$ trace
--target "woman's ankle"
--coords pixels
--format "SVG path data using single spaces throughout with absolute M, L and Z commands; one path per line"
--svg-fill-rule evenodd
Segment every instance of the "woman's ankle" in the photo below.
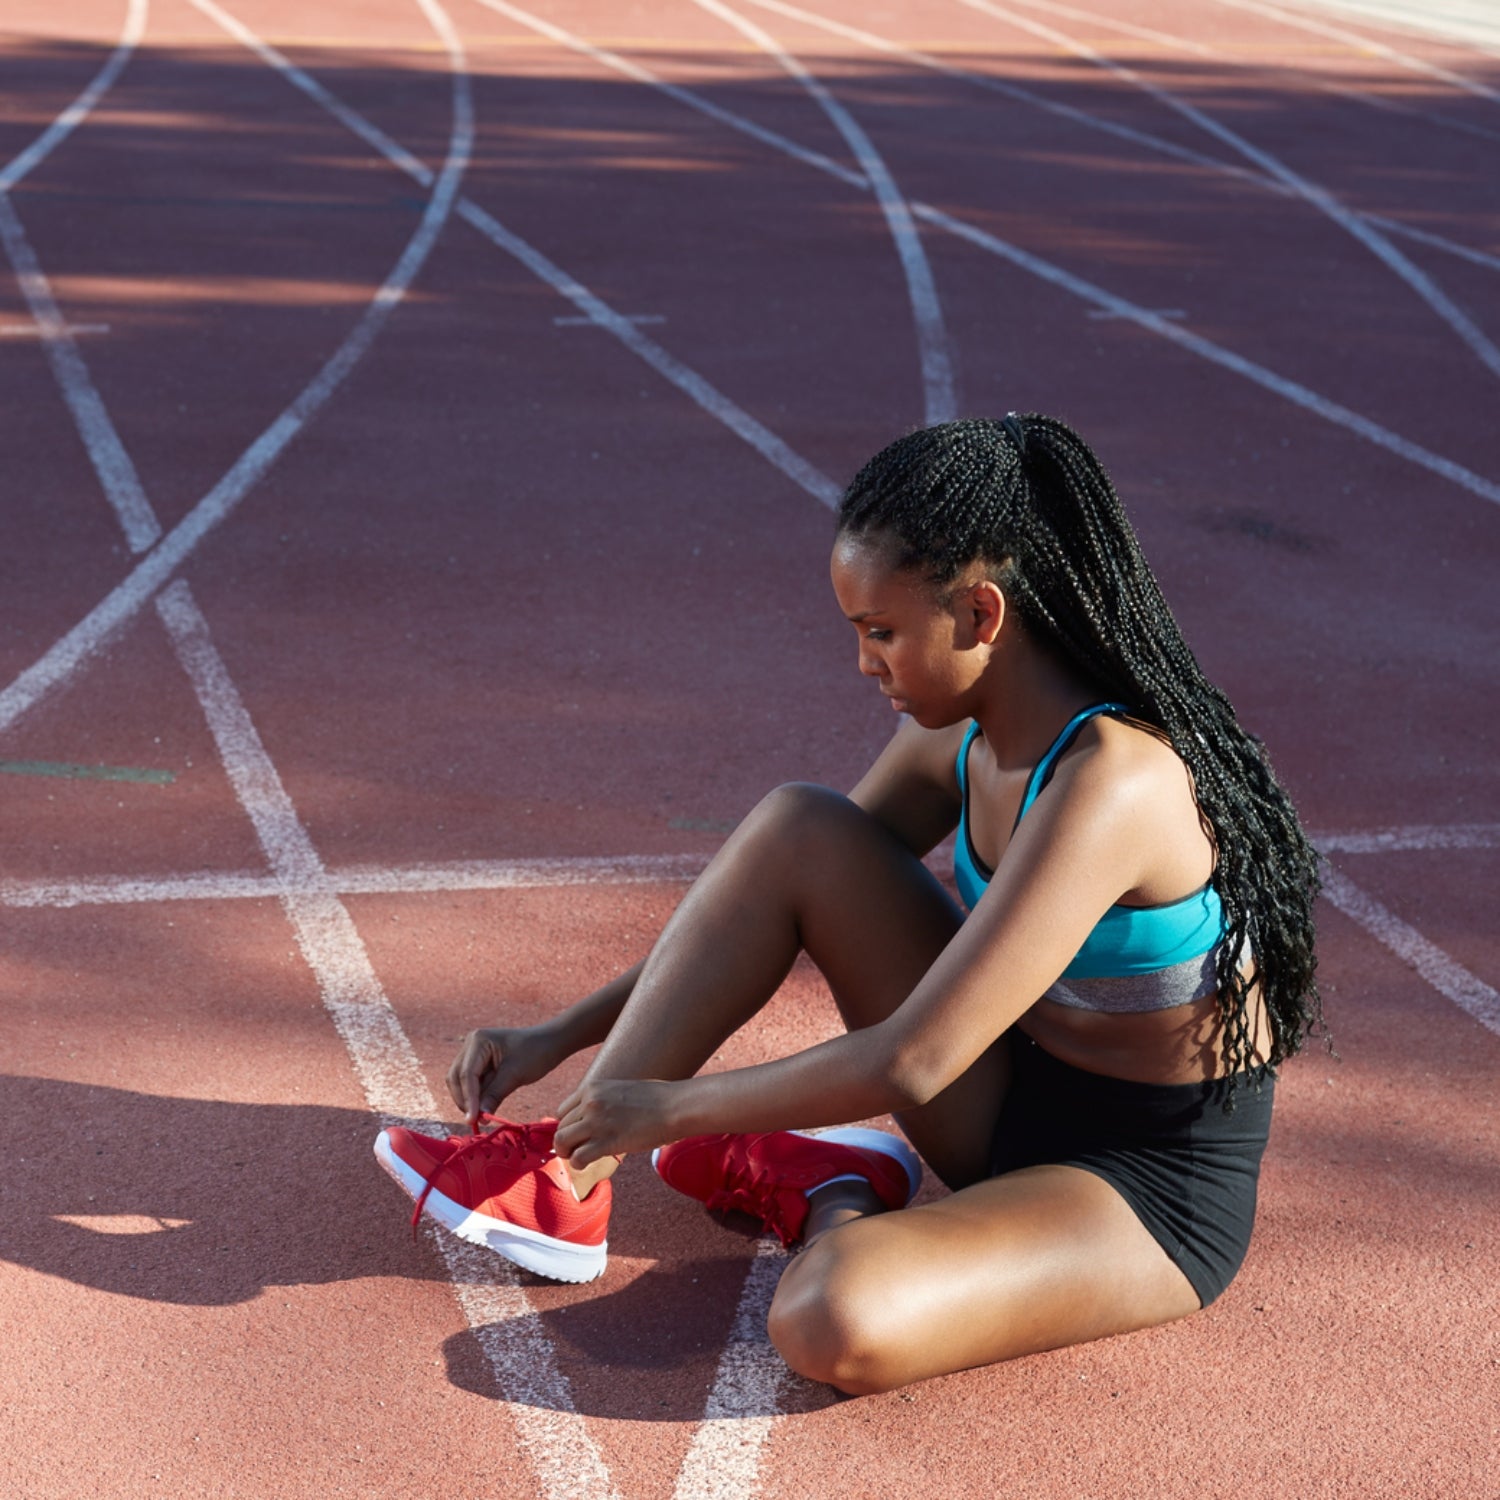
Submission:
M 824 1234 L 844 1224 L 886 1210 L 873 1185 L 861 1180 L 844 1179 L 827 1184 L 808 1193 L 809 1211 L 804 1230 L 804 1242 L 809 1245 Z

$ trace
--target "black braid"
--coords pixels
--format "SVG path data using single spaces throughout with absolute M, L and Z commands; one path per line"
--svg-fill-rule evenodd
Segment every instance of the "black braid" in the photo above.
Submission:
M 1163 731 L 1192 774 L 1201 818 L 1217 852 L 1212 883 L 1222 902 L 1227 930 L 1215 954 L 1219 974 L 1231 976 L 1219 997 L 1228 1069 L 1260 1080 L 1324 1027 L 1315 974 L 1313 903 L 1319 888 L 1317 856 L 1260 743 L 1240 726 L 1228 698 L 1205 678 L 1168 607 L 1104 469 L 1083 440 L 1062 422 L 1042 415 L 1012 415 L 1003 421 L 966 419 L 915 432 L 888 446 L 860 471 L 842 498 L 839 535 L 875 537 L 891 548 L 895 567 L 920 572 L 936 587 L 947 585 L 976 562 L 984 563 L 1027 628 L 1057 649 L 1107 695 L 1131 705 L 1133 715 Z M 1259 985 L 1273 1034 L 1268 1058 L 1256 1062 L 1248 1003 Z M 1247 944 L 1256 969 L 1248 981 L 1239 964 Z

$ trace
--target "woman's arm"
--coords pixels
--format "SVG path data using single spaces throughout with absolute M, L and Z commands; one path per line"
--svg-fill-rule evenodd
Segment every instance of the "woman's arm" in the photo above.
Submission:
M 908 998 L 887 1020 L 780 1060 L 682 1081 L 596 1079 L 582 1085 L 561 1107 L 556 1149 L 579 1168 L 608 1154 L 649 1148 L 691 1134 L 770 1130 L 836 1124 L 924 1104 L 960 1075 L 1049 988 L 1068 965 L 1103 912 L 1138 880 L 1157 810 L 1131 778 L 1118 778 L 1096 759 L 1081 758 L 1059 770 L 1050 795 L 1023 820 L 982 900 Z
M 850 799 L 885 826 L 915 854 L 922 858 L 956 827 L 961 804 L 954 762 L 967 727 L 966 723 L 934 732 L 906 719 L 850 794 Z

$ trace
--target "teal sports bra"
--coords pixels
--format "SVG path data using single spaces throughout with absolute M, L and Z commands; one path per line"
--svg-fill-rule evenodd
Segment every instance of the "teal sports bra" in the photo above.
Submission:
M 1210 883 L 1175 902 L 1143 907 L 1113 906 L 1103 915 L 1046 998 L 1081 1009 L 1113 1011 L 1146 1011 L 1182 1004 L 1217 991 L 1214 952 L 1223 937 L 1224 923 L 1220 898 Z M 962 800 L 954 859 L 956 883 L 965 906 L 973 910 L 993 875 L 975 853 L 969 829 L 967 764 L 970 748 L 980 729 L 976 721 L 965 734 L 957 759 L 957 774 Z M 1017 826 L 1047 784 L 1060 758 L 1088 722 L 1101 714 L 1129 712 L 1124 704 L 1110 702 L 1094 705 L 1072 717 L 1030 774 L 1016 819 Z

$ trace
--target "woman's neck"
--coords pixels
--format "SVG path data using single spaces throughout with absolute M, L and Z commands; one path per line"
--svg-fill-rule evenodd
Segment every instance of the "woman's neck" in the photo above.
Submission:
M 1028 633 L 1016 629 L 1010 639 L 992 658 L 978 689 L 979 703 L 973 715 L 1000 768 L 1015 769 L 1036 764 L 1066 722 L 1082 709 L 1108 699 L 1109 695 L 1050 650 L 1039 645 Z

